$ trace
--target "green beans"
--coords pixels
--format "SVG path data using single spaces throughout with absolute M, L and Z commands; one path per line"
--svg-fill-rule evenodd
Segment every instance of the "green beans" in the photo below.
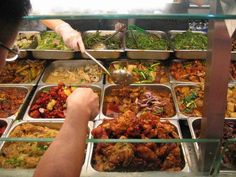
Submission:
M 157 35 L 149 33 L 150 32 L 145 33 L 137 31 L 135 31 L 131 30 L 133 31 L 128 31 L 126 37 L 126 47 L 132 49 L 136 49 L 153 50 L 168 50 L 168 44 L 167 40 L 161 38 Z
M 205 50 L 207 49 L 207 45 L 208 41 L 207 36 L 201 33 L 194 33 L 190 31 L 188 31 L 186 32 L 177 34 L 173 39 L 172 37 L 171 44 L 174 49 L 181 50 L 194 50 L 199 49 Z

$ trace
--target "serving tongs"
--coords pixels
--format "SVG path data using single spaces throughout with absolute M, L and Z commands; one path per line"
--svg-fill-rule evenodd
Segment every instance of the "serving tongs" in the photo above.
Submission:
M 137 48 L 139 48 L 139 46 L 136 38 L 133 32 L 133 31 L 137 31 L 147 35 L 153 36 L 157 38 L 161 38 L 159 36 L 153 33 L 151 33 L 135 25 L 129 25 L 128 27 L 128 31 L 129 31 L 134 42 Z
M 104 50 L 108 48 L 107 47 L 105 43 L 109 40 L 111 39 L 118 34 L 118 33 L 123 31 L 126 27 L 127 26 L 123 25 L 121 27 L 116 30 L 116 32 L 115 32 L 111 35 L 107 37 L 107 38 L 102 41 L 98 42 L 92 46 L 92 49 L 100 50 Z

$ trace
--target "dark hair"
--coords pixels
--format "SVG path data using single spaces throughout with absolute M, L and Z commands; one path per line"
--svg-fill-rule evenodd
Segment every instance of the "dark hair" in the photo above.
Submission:
M 28 15 L 29 11 L 31 8 L 30 0 L 0 0 L 0 21 L 5 22 L 11 23 L 15 23 L 19 24 L 23 16 Z

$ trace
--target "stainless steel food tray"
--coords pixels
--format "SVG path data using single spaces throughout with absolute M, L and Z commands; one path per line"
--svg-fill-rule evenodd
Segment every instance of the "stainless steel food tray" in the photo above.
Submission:
M 29 52 L 33 49 L 31 48 L 21 49 L 20 47 L 19 52 L 20 50 L 19 57 L 20 58 L 25 58 L 29 56 Z M 32 36 L 31 35 L 33 36 L 34 35 L 39 35 L 39 32 L 37 31 L 19 31 L 18 35 L 24 34 Z M 36 41 L 32 41 L 31 45 L 33 42 L 37 42 Z
M 177 114 L 180 120 L 181 119 L 188 119 L 188 118 L 193 116 L 189 116 L 184 114 L 180 111 L 178 102 L 177 97 L 175 92 L 175 88 L 178 87 L 188 86 L 191 87 L 196 87 L 200 85 L 201 84 L 191 83 L 186 84 L 182 83 L 184 84 L 174 84 L 172 85 L 173 97 L 174 101 L 176 105 L 176 108 Z
M 171 94 L 174 106 L 175 112 L 176 112 L 174 116 L 172 117 L 163 118 L 163 119 L 168 120 L 178 119 L 176 106 L 176 102 L 174 100 L 173 93 L 171 87 L 167 85 L 163 84 L 141 84 L 143 85 L 137 84 L 133 84 L 129 86 L 132 88 L 137 87 L 143 87 L 150 88 L 156 90 L 168 90 Z M 110 92 L 113 88 L 118 88 L 120 87 L 114 84 L 111 84 L 109 85 L 104 86 L 104 89 L 102 97 L 102 103 L 100 111 L 100 118 L 107 117 L 107 118 L 109 117 L 105 115 L 103 111 L 104 105 L 105 96 L 109 93 L 106 92 Z
M 142 63 L 155 62 L 157 63 L 159 61 L 153 60 L 133 60 L 123 59 L 125 60 L 115 61 L 110 63 L 109 67 L 109 69 L 111 65 L 116 63 L 120 63 L 121 65 L 132 64 Z M 164 65 L 163 65 L 165 69 L 164 69 L 167 74 L 167 77 L 169 81 L 165 83 L 161 83 L 163 84 L 167 84 L 167 86 L 170 82 L 170 79 L 168 70 L 166 66 Z M 110 77 L 106 75 L 106 77 L 105 81 L 106 85 L 110 85 L 115 83 L 113 83 L 109 82 L 108 78 Z M 147 84 L 145 83 L 133 83 L 136 84 Z M 160 84 L 158 83 L 147 83 L 150 84 Z M 161 60 L 160 62 L 162 62 Z
M 89 158 L 87 164 L 88 164 L 87 169 L 86 168 L 88 174 L 93 173 L 102 174 L 115 173 L 113 172 L 101 172 L 97 171 L 92 167 L 91 162 L 93 153 L 94 143 L 89 143 L 90 148 Z M 183 156 L 183 159 L 185 163 L 184 168 L 180 171 L 183 172 L 190 172 L 190 169 L 188 164 L 188 160 L 190 157 L 189 158 L 189 153 L 184 143 L 181 143 L 181 147 Z M 174 125 L 177 131 L 180 138 L 181 140 L 182 138 L 182 136 L 179 124 L 177 120 L 168 120 L 172 125 Z M 155 172 L 156 175 L 157 173 L 158 172 L 164 173 L 162 172 L 164 171 L 144 171 L 146 172 L 141 172 L 144 175 L 146 174 L 147 175 L 153 172 Z M 102 120 L 97 120 L 95 123 L 94 128 L 98 127 L 102 122 Z M 127 172 L 127 174 L 131 174 L 136 173 L 134 172 Z M 160 120 L 163 121 L 167 121 L 163 119 L 162 119 Z M 135 172 L 137 173 L 141 173 L 139 172 Z M 178 173 L 180 172 L 175 172 Z
M 20 114 L 23 114 L 23 110 L 25 109 L 27 105 L 26 106 L 26 101 L 28 98 L 32 89 L 32 86 L 22 85 L 6 85 L 4 86 L 0 86 L 0 88 L 13 88 L 26 89 L 27 91 L 27 92 L 22 104 L 21 105 L 18 109 L 18 111 L 14 114 L 6 118 L 2 118 L 4 119 L 7 119 L 14 120 L 18 119 Z
M 43 74 L 47 64 L 46 60 L 45 63 L 44 63 L 41 71 L 36 78 L 32 81 L 28 83 L 0 83 L 0 87 L 3 86 L 9 86 L 13 85 L 14 86 L 18 85 L 33 86 L 37 85 L 37 84 L 39 81 L 42 75 Z
M 179 81 L 173 78 L 170 71 L 170 67 L 169 69 L 170 83 L 173 84 L 200 84 L 205 82 L 199 82 L 185 81 Z M 183 60 L 175 59 L 171 61 L 171 64 L 176 62 L 181 63 L 183 62 Z
M 195 121 L 199 121 L 199 119 L 201 124 L 201 119 L 200 117 L 196 118 L 197 117 L 192 117 L 188 119 L 188 124 L 192 138 L 195 139 L 197 139 L 194 129 L 193 124 Z M 200 155 L 199 150 L 200 152 L 199 146 L 197 142 L 195 142 L 194 145 L 195 150 L 198 160 L 200 157 Z M 232 170 L 220 170 L 220 172 L 227 173 L 232 173 L 232 172 L 236 173 L 236 171 Z M 234 118 L 225 118 L 225 121 L 236 121 L 236 119 Z
M 125 44 L 125 50 L 127 53 L 128 58 L 133 59 L 152 59 L 165 60 L 169 58 L 170 54 L 171 52 L 172 54 L 173 50 L 153 50 L 135 49 L 131 49 L 126 47 L 126 42 L 124 42 Z M 162 31 L 149 30 L 145 30 L 151 33 L 155 34 L 162 38 L 166 38 L 166 33 Z M 126 35 L 124 40 L 126 41 Z
M 119 58 L 124 51 L 122 44 L 123 42 L 122 38 L 119 36 L 123 36 L 122 35 L 121 33 L 116 35 L 120 37 L 119 38 L 121 47 L 120 49 L 109 49 L 103 50 L 87 49 L 85 50 L 89 53 L 94 57 L 100 59 L 115 59 Z M 99 30 L 99 31 L 101 35 L 106 35 L 113 34 L 117 31 L 111 30 Z M 96 33 L 98 31 L 94 30 L 91 30 L 84 32 L 83 35 Z M 82 53 L 81 54 L 83 58 L 89 58 L 86 54 Z
M 14 122 L 12 126 L 8 132 L 5 136 L 6 138 L 9 137 L 10 133 L 18 126 L 22 124 L 29 123 L 36 125 L 42 126 L 46 126 L 46 127 L 59 130 L 61 127 L 64 121 L 64 120 L 49 121 L 45 120 L 21 120 L 23 121 L 15 122 Z M 88 145 L 85 151 L 86 151 L 86 153 L 84 163 L 82 167 L 82 169 L 81 173 L 85 172 L 85 168 L 86 169 L 89 156 L 89 152 L 90 152 L 88 148 L 90 147 Z M 88 123 L 89 132 L 88 137 L 89 138 L 91 137 L 91 133 L 90 133 L 94 126 L 94 122 L 90 121 Z M 1 145 L 0 143 L 0 152 L 4 145 L 4 141 Z M 27 171 L 31 169 L 26 169 Z M 2 171 L 3 169 L 0 168 Z
M 175 55 L 177 58 L 182 59 L 206 59 L 207 57 L 207 50 L 178 50 L 174 49 Z M 170 38 L 173 38 L 176 34 L 185 32 L 187 31 L 179 30 L 170 30 L 168 33 L 170 34 Z M 191 32 L 205 34 L 207 33 L 200 31 L 193 31 Z
M 41 59 L 70 59 L 74 58 L 74 56 L 75 52 L 70 50 L 71 49 L 65 50 L 45 49 L 32 49 L 32 54 L 34 58 Z M 48 31 L 46 32 L 55 33 L 52 31 Z
M 65 119 L 63 118 L 34 118 L 29 115 L 29 111 L 33 103 L 35 102 L 39 95 L 39 93 L 45 89 L 48 89 L 55 86 L 59 86 L 57 85 L 40 85 L 42 86 L 38 86 L 34 94 L 24 115 L 23 120 L 30 120 L 47 121 L 60 121 Z M 100 94 L 100 106 L 101 108 L 101 103 L 103 92 L 102 88 L 97 85 L 71 85 L 69 86 L 82 87 L 92 88 L 94 90 L 98 91 Z M 99 119 L 100 114 L 98 114 L 94 120 Z
M 39 85 L 43 85 L 58 84 L 56 83 L 47 83 L 45 82 L 47 78 L 53 70 L 59 67 L 69 68 L 70 67 L 80 67 L 84 66 L 88 64 L 96 65 L 96 63 L 90 60 L 68 60 L 70 61 L 66 60 L 68 61 L 55 61 L 53 62 L 48 66 L 43 74 L 39 83 Z M 102 74 L 101 73 L 101 77 L 99 82 L 95 83 L 87 83 L 89 84 L 87 85 L 92 84 L 98 85 L 102 87 L 103 85 L 103 79 L 104 75 Z M 70 83 L 73 84 L 75 83 Z
M 41 59 L 70 59 L 74 58 L 74 56 L 75 52 L 71 51 L 54 50 L 44 50 L 32 49 L 32 54 L 34 58 Z

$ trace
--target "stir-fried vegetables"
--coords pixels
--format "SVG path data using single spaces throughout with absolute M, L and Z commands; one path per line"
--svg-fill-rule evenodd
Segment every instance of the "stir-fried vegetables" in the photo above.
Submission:
M 198 117 L 202 115 L 203 101 L 204 94 L 203 87 L 201 86 L 177 86 L 175 89 L 175 91 L 177 98 L 178 103 L 180 111 L 185 115 L 187 116 L 191 116 Z
M 112 63 L 109 68 L 110 70 L 123 69 L 129 71 L 133 76 L 133 82 L 136 83 L 167 83 L 169 80 L 165 67 L 161 62 L 141 62 L 143 61 L 137 62 L 130 62 L 126 61 L 128 62 L 118 63 Z M 107 80 L 111 83 L 112 82 L 110 78 Z
M 113 34 L 102 35 L 102 33 L 101 32 L 97 32 L 95 33 L 90 33 L 83 35 L 83 40 L 85 47 L 85 48 L 90 49 L 96 49 L 96 44 L 101 43 L 110 36 Z M 121 47 L 121 43 L 119 37 L 118 39 L 118 35 L 115 36 L 110 38 L 104 42 L 104 44 L 106 47 L 106 49 L 120 49 Z
M 171 42 L 174 49 L 179 50 L 184 49 L 188 50 L 192 50 L 197 49 L 206 50 L 207 48 L 208 39 L 206 35 L 201 33 L 195 33 L 191 31 L 187 31 L 183 33 L 179 33 L 171 39 Z
M 0 83 L 29 83 L 35 80 L 43 70 L 45 61 L 41 60 L 34 60 L 36 61 L 30 60 L 18 60 L 15 62 L 8 62 L 4 67 L 0 73 Z
M 38 40 L 38 45 L 36 49 L 49 50 L 69 50 L 71 49 L 67 48 L 63 41 L 62 37 L 58 35 L 54 32 L 44 32 L 40 34 L 40 38 Z
M 163 39 L 161 38 L 157 35 L 149 33 L 150 32 L 145 33 L 138 31 L 129 30 L 126 35 L 126 47 L 130 49 L 136 49 L 153 50 L 168 50 L 168 43 L 166 39 Z

